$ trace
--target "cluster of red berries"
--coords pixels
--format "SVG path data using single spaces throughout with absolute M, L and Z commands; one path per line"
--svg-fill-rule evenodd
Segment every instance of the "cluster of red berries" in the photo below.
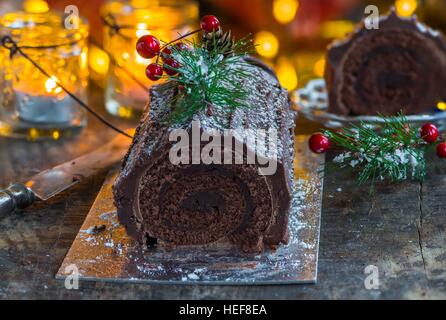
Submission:
M 422 139 L 428 143 L 434 143 L 438 140 L 439 134 L 438 128 L 435 125 L 428 123 L 421 128 L 420 132 Z M 442 158 L 446 158 L 446 142 L 440 142 L 437 146 L 436 150 L 438 157 Z
M 315 153 L 321 154 L 325 152 L 329 149 L 330 145 L 329 139 L 321 133 L 315 133 L 310 137 L 309 144 L 310 149 Z M 439 134 L 438 128 L 432 124 L 428 123 L 421 127 L 420 131 L 420 135 L 423 140 L 428 143 L 434 143 L 438 140 Z M 437 145 L 437 155 L 441 158 L 446 158 L 446 142 L 442 142 Z
M 159 80 L 165 72 L 168 76 L 173 76 L 177 74 L 177 70 L 180 66 L 179 62 L 178 62 L 171 57 L 172 51 L 169 45 L 161 46 L 160 42 L 154 35 L 146 35 L 137 40 L 136 49 L 140 56 L 146 59 L 151 59 L 155 57 L 162 59 L 164 65 L 160 65 L 158 60 L 154 63 L 148 65 L 146 69 L 146 75 L 150 80 L 155 81 Z M 208 15 L 201 20 L 201 29 L 189 33 L 189 35 L 202 31 L 206 33 L 211 33 L 220 29 L 220 23 L 216 16 Z M 177 50 L 191 50 L 184 42 L 178 42 L 174 45 Z M 182 37 L 169 43 L 170 44 L 180 40 Z

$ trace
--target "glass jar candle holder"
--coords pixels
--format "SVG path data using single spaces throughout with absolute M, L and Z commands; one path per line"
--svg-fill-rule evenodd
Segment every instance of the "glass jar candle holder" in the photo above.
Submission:
M 19 52 L 12 52 L 4 47 L 0 47 L 0 135 L 14 137 L 25 137 L 33 140 L 47 137 L 57 139 L 63 136 L 71 135 L 86 125 L 87 119 L 86 114 L 82 107 L 58 86 L 58 82 L 82 100 L 86 101 L 88 81 L 88 63 L 87 59 L 88 49 L 87 39 L 89 31 L 87 23 L 80 18 L 76 29 L 66 28 L 64 15 L 53 12 L 39 13 L 11 12 L 0 17 L 0 37 L 10 36 L 27 56 L 52 76 L 49 78 Z
M 125 118 L 139 118 L 149 99 L 148 92 L 140 84 L 144 84 L 148 89 L 153 83 L 145 75 L 145 68 L 152 60 L 142 59 L 136 52 L 135 46 L 139 37 L 148 34 L 152 34 L 162 41 L 169 41 L 197 27 L 198 23 L 198 5 L 196 1 L 188 0 L 166 0 L 162 1 L 152 0 L 130 0 L 126 1 L 110 1 L 103 6 L 101 13 L 106 23 L 104 34 L 104 49 L 111 55 L 115 63 L 110 65 L 106 89 L 106 107 L 109 113 Z

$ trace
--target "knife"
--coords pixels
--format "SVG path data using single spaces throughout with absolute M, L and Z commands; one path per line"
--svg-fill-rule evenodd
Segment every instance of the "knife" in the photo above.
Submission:
M 38 200 L 45 201 L 62 192 L 81 181 L 85 178 L 93 175 L 101 170 L 110 166 L 116 163 L 123 158 L 132 140 L 122 135 L 119 135 L 110 142 L 94 151 L 80 157 L 39 173 L 26 182 L 14 184 L 4 190 L 0 190 L 0 217 L 14 212 L 18 209 L 24 209 L 30 206 Z

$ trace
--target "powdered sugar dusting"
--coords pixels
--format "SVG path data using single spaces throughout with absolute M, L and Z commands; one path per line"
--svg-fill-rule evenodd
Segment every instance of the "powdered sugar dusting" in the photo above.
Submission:
M 289 244 L 279 246 L 276 250 L 253 255 L 246 254 L 228 244 L 218 243 L 206 246 L 190 246 L 173 248 L 161 243 L 155 248 L 143 250 L 141 246 L 128 237 L 123 226 L 119 222 L 112 202 L 111 186 L 114 176 L 108 179 L 77 237 L 58 274 L 64 275 L 66 265 L 76 264 L 79 268 L 82 279 L 100 279 L 138 282 L 200 284 L 259 284 L 312 282 L 316 279 L 319 227 L 321 205 L 322 183 L 318 171 L 320 167 L 316 158 L 308 152 L 303 157 L 302 152 L 306 152 L 306 139 L 296 146 L 298 151 L 295 164 L 297 177 L 294 181 L 292 201 L 289 218 Z M 100 228 L 103 224 L 105 228 Z

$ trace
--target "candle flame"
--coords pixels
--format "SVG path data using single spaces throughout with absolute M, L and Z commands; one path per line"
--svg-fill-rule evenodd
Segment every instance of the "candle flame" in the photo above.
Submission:
M 48 79 L 45 84 L 45 88 L 47 93 L 59 94 L 62 90 L 62 88 L 57 84 L 58 80 L 57 78 L 53 76 L 53 77 Z

